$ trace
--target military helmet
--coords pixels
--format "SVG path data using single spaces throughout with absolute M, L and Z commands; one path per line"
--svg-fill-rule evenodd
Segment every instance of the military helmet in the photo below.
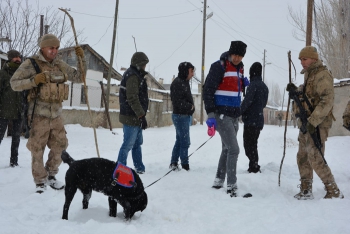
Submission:
M 141 52 L 138 52 L 134 53 L 131 59 L 131 65 L 132 65 L 139 68 L 144 66 L 145 65 L 149 62 L 149 60 L 145 53 Z

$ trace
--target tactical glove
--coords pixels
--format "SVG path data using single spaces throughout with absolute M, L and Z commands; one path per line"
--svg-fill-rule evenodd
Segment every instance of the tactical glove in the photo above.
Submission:
M 147 129 L 148 125 L 147 126 L 147 121 L 145 117 L 146 116 L 143 116 L 139 119 L 140 123 L 140 128 L 144 130 Z
M 297 90 L 297 88 L 295 84 L 291 83 L 289 83 L 286 88 L 286 91 L 291 92 L 293 92 Z
M 83 49 L 79 46 L 76 46 L 75 48 L 75 52 L 77 56 L 83 58 L 84 57 L 84 53 Z
M 314 134 L 315 132 L 315 128 L 311 123 L 307 122 L 306 129 L 307 127 L 307 131 L 311 134 Z
M 216 124 L 216 119 L 214 118 L 208 118 L 206 122 L 207 126 L 210 128 L 214 126 L 216 130 L 217 122 Z
M 40 73 L 34 76 L 34 81 L 37 86 L 41 83 L 44 83 L 42 84 L 46 83 L 46 77 L 44 73 Z

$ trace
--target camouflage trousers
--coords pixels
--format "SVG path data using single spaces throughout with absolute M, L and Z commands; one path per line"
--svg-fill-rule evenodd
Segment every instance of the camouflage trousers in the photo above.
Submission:
M 299 147 L 297 155 L 297 162 L 301 179 L 312 180 L 313 178 L 313 170 L 319 176 L 323 183 L 329 183 L 334 182 L 334 178 L 330 169 L 329 166 L 325 164 L 323 159 L 319 151 L 316 147 L 309 133 L 304 134 L 299 131 L 299 135 L 298 139 L 299 143 Z M 325 141 L 327 140 L 329 128 L 319 128 L 323 155 L 325 151 Z
M 66 132 L 61 117 L 59 117 L 52 119 L 43 116 L 35 115 L 32 124 L 30 132 L 30 136 L 27 143 L 27 148 L 31 151 L 32 161 L 32 173 L 34 180 L 35 184 L 45 183 L 47 179 L 47 176 L 55 176 L 58 172 L 58 168 L 62 161 L 61 156 L 62 151 L 68 147 L 68 141 L 66 136 Z M 50 149 L 47 160 L 44 167 L 44 161 L 43 156 L 46 146 Z

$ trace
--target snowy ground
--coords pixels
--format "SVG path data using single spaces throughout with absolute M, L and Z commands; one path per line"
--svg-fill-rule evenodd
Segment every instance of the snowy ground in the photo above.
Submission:
M 287 150 L 281 178 L 281 187 L 278 186 L 278 171 L 283 152 L 283 129 L 276 126 L 266 126 L 261 134 L 259 144 L 260 164 L 262 168 L 262 174 L 250 174 L 246 172 L 248 161 L 244 153 L 242 137 L 243 128 L 241 124 L 238 136 L 241 149 L 238 164 L 238 186 L 241 194 L 248 192 L 253 193 L 253 198 L 232 198 L 226 194 L 225 189 L 216 190 L 211 188 L 215 174 L 221 146 L 218 134 L 190 157 L 190 171 L 173 172 L 146 190 L 149 200 L 148 207 L 141 213 L 137 212 L 130 223 L 122 220 L 122 208 L 118 205 L 117 218 L 109 218 L 107 197 L 100 193 L 93 192 L 88 211 L 82 209 L 82 194 L 78 191 L 70 208 L 68 221 L 61 219 L 64 200 L 64 191 L 55 191 L 50 188 L 43 194 L 34 194 L 34 185 L 31 173 L 31 159 L 29 151 L 25 147 L 27 140 L 22 137 L 19 152 L 19 168 L 9 168 L 9 161 L 11 138 L 5 138 L 0 147 L 0 234 L 64 233 L 71 234 L 82 233 L 86 234 L 109 233 L 141 234 L 150 233 L 235 233 L 239 234 L 280 233 L 309 233 L 327 234 L 334 233 L 341 234 L 350 233 L 350 143 L 350 137 L 330 137 L 327 142 L 325 155 L 340 188 L 345 196 L 344 200 L 324 200 L 325 191 L 319 178 L 315 175 L 313 187 L 315 199 L 311 201 L 297 201 L 292 196 L 298 192 L 299 176 L 295 158 L 297 150 L 297 130 L 289 126 L 287 137 Z M 163 175 L 168 171 L 175 134 L 174 126 L 148 129 L 144 132 L 143 156 L 147 172 L 141 176 L 145 187 Z M 97 156 L 94 143 L 93 130 L 76 125 L 67 125 L 69 144 L 67 151 L 76 159 L 88 158 Z M 101 157 L 116 160 L 123 136 L 122 129 L 114 129 L 119 135 L 114 135 L 106 129 L 97 129 L 98 140 Z M 191 153 L 207 140 L 206 127 L 198 125 L 191 127 Z M 63 181 L 68 165 L 62 164 L 57 178 Z M 130 156 L 128 164 L 133 165 Z

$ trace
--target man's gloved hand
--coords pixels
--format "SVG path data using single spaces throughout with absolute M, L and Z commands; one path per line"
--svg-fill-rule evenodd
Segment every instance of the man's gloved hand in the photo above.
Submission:
M 210 129 L 213 125 L 215 128 L 216 130 L 217 122 L 216 124 L 216 119 L 214 118 L 208 118 L 206 122 L 207 125 Z
M 343 125 L 346 129 L 350 131 L 350 116 L 343 116 Z
M 139 118 L 140 124 L 140 128 L 144 130 L 147 129 L 148 125 L 147 126 L 147 121 L 145 117 L 146 116 L 141 116 L 143 117 Z
M 249 86 L 250 83 L 247 77 L 243 77 L 245 78 L 242 78 L 244 86 L 246 87 Z
M 46 83 L 46 77 L 44 73 L 40 73 L 34 76 L 34 81 L 37 86 L 41 83 L 44 83 L 42 84 Z
M 84 51 L 80 46 L 76 46 L 75 48 L 75 52 L 78 57 L 84 58 Z
M 307 131 L 311 134 L 314 134 L 315 132 L 315 128 L 311 123 L 307 122 L 306 129 L 307 127 Z
M 296 85 L 292 83 L 288 83 L 287 88 L 286 86 L 286 91 L 291 92 L 296 91 L 297 90 L 297 86 Z

